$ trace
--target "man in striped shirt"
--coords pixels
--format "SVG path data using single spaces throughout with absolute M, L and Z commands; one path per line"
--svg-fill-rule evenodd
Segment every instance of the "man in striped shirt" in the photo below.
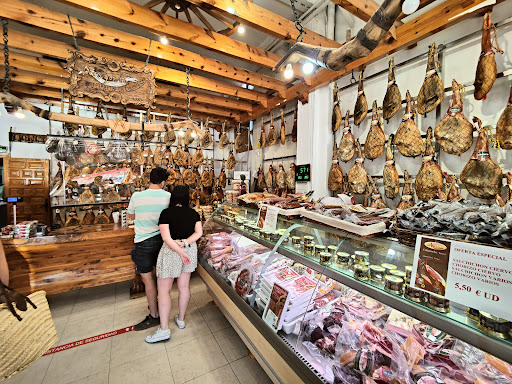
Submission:
M 145 286 L 145 291 L 149 307 L 150 313 L 144 320 L 134 326 L 134 330 L 143 330 L 160 324 L 157 302 L 157 291 L 155 279 L 153 277 L 153 269 L 156 265 L 158 255 L 163 243 L 159 230 L 158 223 L 161 212 L 165 209 L 169 207 L 170 197 L 170 193 L 163 190 L 169 174 L 165 168 L 157 167 L 150 172 L 150 187 L 145 191 L 133 193 L 128 208 L 128 217 L 135 220 L 135 233 L 134 246 L 131 253 L 132 259 L 136 266 L 138 272 L 141 276 Z

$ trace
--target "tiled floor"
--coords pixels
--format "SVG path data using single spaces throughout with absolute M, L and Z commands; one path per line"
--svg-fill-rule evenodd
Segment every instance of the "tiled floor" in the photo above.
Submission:
M 6 384 L 22 383 L 31 384 L 105 384 L 158 383 L 175 384 L 189 383 L 194 384 L 229 384 L 272 383 L 256 360 L 249 358 L 247 348 L 217 307 L 213 307 L 205 285 L 199 277 L 194 275 L 191 281 L 192 297 L 186 319 L 187 326 L 183 331 L 171 324 L 171 340 L 150 345 L 144 341 L 145 336 L 154 332 L 155 328 L 139 332 L 131 332 L 40 358 L 20 373 L 2 382 Z M 48 297 L 59 338 L 57 345 L 61 345 L 135 324 L 148 314 L 146 297 L 129 300 L 129 282 L 115 284 L 65 293 Z M 177 290 L 173 289 L 171 319 L 177 309 Z

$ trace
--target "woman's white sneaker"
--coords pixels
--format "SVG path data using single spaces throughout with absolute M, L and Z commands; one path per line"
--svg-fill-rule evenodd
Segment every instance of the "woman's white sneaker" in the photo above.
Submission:
M 187 326 L 186 325 L 185 321 L 181 321 L 178 319 L 178 315 L 175 315 L 174 320 L 174 321 L 178 327 L 179 329 L 183 329 Z
M 162 341 L 169 340 L 171 336 L 171 333 L 169 329 L 165 330 L 160 329 L 159 327 L 154 334 L 146 336 L 146 342 L 150 343 L 154 343 Z

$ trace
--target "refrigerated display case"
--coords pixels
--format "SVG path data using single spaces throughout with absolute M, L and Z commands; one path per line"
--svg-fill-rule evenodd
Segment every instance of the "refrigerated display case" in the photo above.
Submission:
M 488 316 L 482 321 L 487 328 L 479 324 L 478 311 L 415 290 L 408 286 L 415 249 L 401 244 L 391 237 L 360 238 L 319 224 L 299 219 L 287 219 L 279 216 L 276 232 L 265 231 L 257 227 L 258 210 L 224 203 L 204 225 L 205 236 L 200 245 L 200 272 L 216 302 L 272 379 L 277 382 L 352 382 L 343 361 L 354 369 L 354 357 L 380 361 L 380 373 L 375 366 L 369 371 L 356 370 L 360 378 L 374 375 L 376 382 L 385 382 L 386 368 L 400 375 L 421 377 L 423 370 L 413 362 L 398 364 L 392 345 L 396 342 L 399 349 L 405 350 L 418 341 L 425 352 L 422 365 L 450 380 L 446 367 L 451 367 L 451 374 L 456 376 L 468 371 L 476 371 L 482 381 L 494 372 L 480 373 L 497 368 L 482 363 L 488 354 L 512 364 L 512 343 L 510 339 L 510 324 Z M 385 345 L 388 340 L 392 352 L 382 354 L 374 345 Z M 470 378 L 477 374 L 468 374 L 465 378 L 458 377 L 451 382 L 471 382 Z M 443 374 L 437 359 L 446 359 Z M 499 381 L 508 382 L 508 376 L 497 376 Z M 349 341 L 351 335 L 359 335 L 357 340 Z M 439 355 L 439 350 L 445 350 L 446 356 Z M 377 340 L 368 341 L 372 333 Z M 366 356 L 368 350 L 373 351 L 371 356 Z M 382 358 L 390 361 L 387 367 Z

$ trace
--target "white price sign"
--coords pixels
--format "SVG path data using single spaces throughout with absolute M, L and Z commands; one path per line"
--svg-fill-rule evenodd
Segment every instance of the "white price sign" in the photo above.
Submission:
M 512 321 L 512 307 L 510 303 L 510 292 L 512 292 L 512 251 L 507 249 L 425 236 L 418 236 L 416 244 L 411 285 L 418 289 L 440 296 L 466 306 Z

